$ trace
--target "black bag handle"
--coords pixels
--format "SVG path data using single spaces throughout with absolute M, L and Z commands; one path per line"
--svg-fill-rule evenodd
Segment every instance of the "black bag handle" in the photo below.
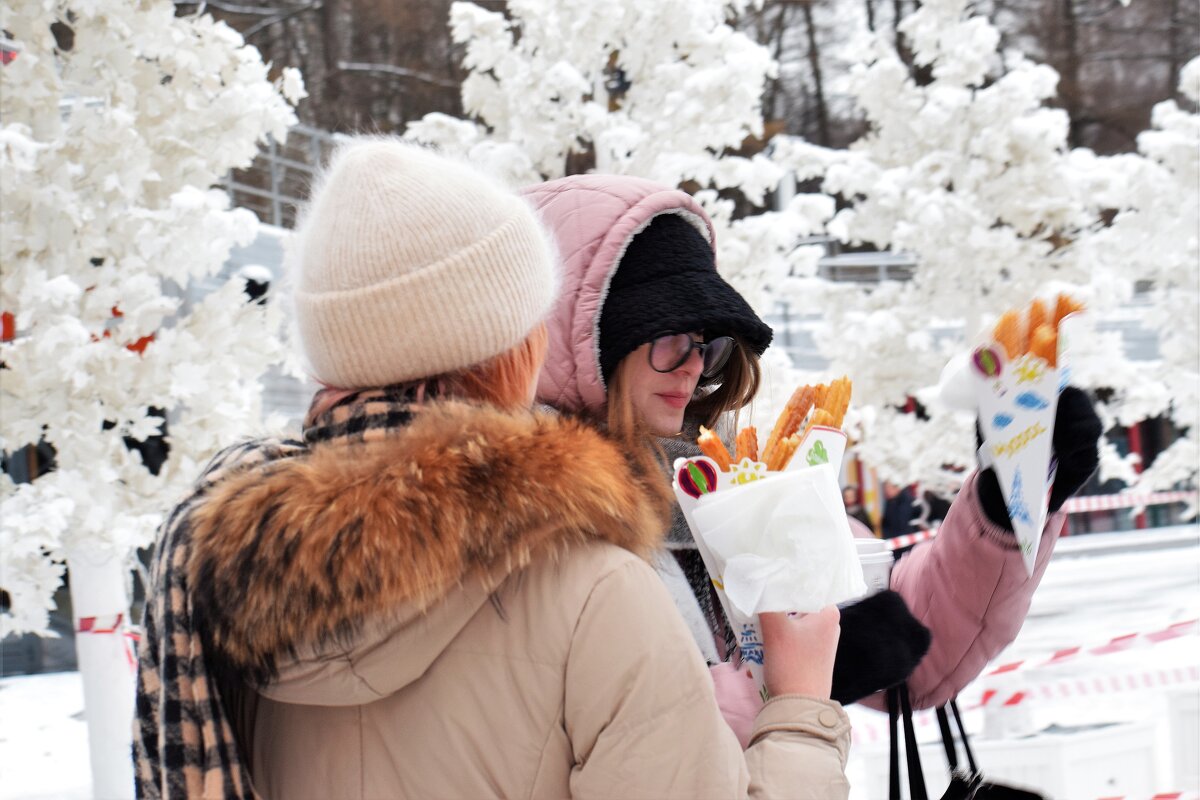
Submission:
M 972 775 L 978 775 L 979 773 L 970 745 L 969 741 L 956 700 L 952 699 L 949 704 L 951 710 L 957 724 L 970 769 Z
M 889 800 L 901 800 L 900 789 L 899 764 L 898 715 L 898 708 L 899 702 L 898 687 L 892 687 L 887 690 L 887 703 L 889 719 Z
M 959 767 L 955 735 L 951 728 L 947 708 L 953 713 L 954 717 L 967 759 L 969 767 L 969 777 L 977 777 L 979 773 L 962 719 L 957 704 L 956 699 L 952 699 L 947 705 L 936 709 L 936 714 L 948 763 L 952 774 L 958 771 Z
M 950 726 L 945 706 L 936 708 L 936 716 L 942 739 L 943 744 L 950 770 L 952 774 L 958 770 L 958 765 L 957 748 L 953 732 Z
M 903 717 L 906 757 L 908 769 L 909 800 L 929 800 L 920 761 L 919 750 L 914 728 L 912 710 L 906 684 L 901 684 L 888 690 L 888 700 L 890 744 L 889 800 L 900 800 L 899 758 L 897 728 L 898 717 Z
M 908 772 L 910 791 L 910 800 L 928 800 L 928 796 L 920 760 L 919 750 L 913 720 L 913 715 L 906 683 L 902 684 L 899 692 L 904 725 L 906 750 L 908 761 Z

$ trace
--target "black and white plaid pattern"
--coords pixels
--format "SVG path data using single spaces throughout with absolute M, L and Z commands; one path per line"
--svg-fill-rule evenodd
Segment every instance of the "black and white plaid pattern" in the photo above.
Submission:
M 405 425 L 412 417 L 411 401 L 425 393 L 410 385 L 365 391 L 346 397 L 318 416 L 306 420 L 303 439 L 266 439 L 242 442 L 218 453 L 204 470 L 192 494 L 172 512 L 158 533 L 139 649 L 134 748 L 136 790 L 139 798 L 255 798 L 247 765 L 243 761 L 228 708 L 222 702 L 211 659 L 206 659 L 193 613 L 186 573 L 192 544 L 190 518 L 216 484 L 234 474 L 267 467 L 274 460 L 304 457 L 313 445 L 335 442 L 349 443 L 376 440 Z

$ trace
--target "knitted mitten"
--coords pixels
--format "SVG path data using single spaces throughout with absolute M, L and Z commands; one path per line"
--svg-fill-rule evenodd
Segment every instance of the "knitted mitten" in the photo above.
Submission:
M 843 608 L 840 623 L 841 631 L 834 664 L 831 697 L 842 704 L 851 703 L 904 681 L 913 671 L 930 646 L 931 635 L 928 629 L 914 617 L 899 594 L 891 590 L 880 592 Z

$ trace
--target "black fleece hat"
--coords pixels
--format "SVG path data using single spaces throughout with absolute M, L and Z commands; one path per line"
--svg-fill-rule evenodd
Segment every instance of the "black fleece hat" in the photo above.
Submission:
M 704 236 L 687 220 L 677 213 L 664 213 L 654 218 L 649 225 L 633 237 L 612 278 L 601 313 L 599 326 L 600 366 L 606 384 L 616 367 L 626 355 L 661 334 L 701 331 L 709 338 L 725 335 L 737 335 L 759 356 L 772 341 L 772 330 L 754 312 L 749 305 L 716 271 L 714 253 Z

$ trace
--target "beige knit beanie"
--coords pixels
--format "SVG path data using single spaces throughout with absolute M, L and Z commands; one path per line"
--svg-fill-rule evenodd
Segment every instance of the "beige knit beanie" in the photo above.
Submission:
M 361 136 L 338 148 L 297 229 L 291 261 L 295 274 L 295 309 L 301 341 L 313 378 L 341 389 L 381 386 L 468 368 L 517 345 L 549 311 L 557 289 L 557 275 L 547 238 L 526 203 L 471 167 L 393 138 Z

